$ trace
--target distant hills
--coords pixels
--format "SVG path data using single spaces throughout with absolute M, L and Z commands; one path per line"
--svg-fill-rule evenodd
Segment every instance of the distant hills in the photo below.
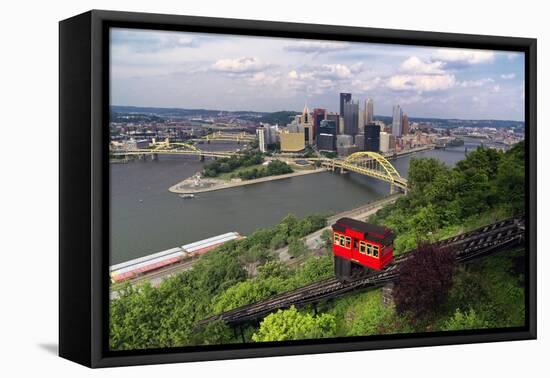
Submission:
M 252 111 L 231 111 L 204 109 L 193 109 L 149 107 L 123 106 L 113 105 L 111 108 L 111 122 L 121 122 L 131 120 L 135 122 L 162 122 L 167 118 L 177 118 L 193 116 L 200 117 L 214 117 L 221 114 L 234 116 L 236 118 L 255 120 L 259 122 L 274 124 L 285 124 L 289 123 L 291 117 L 301 113 L 294 111 L 260 112 Z M 448 128 L 461 126 L 480 127 L 492 127 L 496 128 L 507 127 L 519 127 L 524 125 L 523 121 L 503 120 L 477 120 L 449 119 L 422 117 L 409 117 L 410 122 L 429 123 L 435 127 Z M 375 116 L 375 119 L 388 124 L 393 120 L 390 116 Z

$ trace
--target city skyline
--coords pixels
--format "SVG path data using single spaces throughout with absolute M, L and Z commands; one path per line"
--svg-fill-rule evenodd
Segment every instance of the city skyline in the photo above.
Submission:
M 112 29 L 111 34 L 111 100 L 113 105 L 187 108 L 270 112 L 282 110 L 300 110 L 306 101 L 309 106 L 339 113 L 339 92 L 350 92 L 354 101 L 363 103 L 368 97 L 374 100 L 377 115 L 391 115 L 393 106 L 399 103 L 411 117 L 512 120 L 524 122 L 524 61 L 522 53 L 474 50 L 444 49 L 428 47 L 300 40 L 277 38 L 213 35 L 197 33 L 167 32 L 121 29 Z

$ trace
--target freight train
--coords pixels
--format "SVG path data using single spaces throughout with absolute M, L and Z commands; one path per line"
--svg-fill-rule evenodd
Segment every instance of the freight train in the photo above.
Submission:
M 335 276 L 341 281 L 348 282 L 364 275 L 371 270 L 381 270 L 393 260 L 393 242 L 395 237 L 393 232 L 388 228 L 375 225 L 349 218 L 341 218 L 332 226 L 333 234 L 333 248 Z

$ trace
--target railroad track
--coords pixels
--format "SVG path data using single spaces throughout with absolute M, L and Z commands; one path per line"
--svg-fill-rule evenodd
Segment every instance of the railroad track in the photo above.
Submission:
M 293 305 L 298 307 L 325 299 L 335 298 L 350 292 L 381 286 L 393 281 L 399 276 L 399 265 L 411 257 L 413 250 L 395 257 L 393 262 L 381 271 L 376 271 L 347 283 L 340 282 L 335 278 L 326 279 L 288 292 L 276 295 L 259 302 L 237 308 L 199 321 L 196 325 L 200 325 L 221 319 L 227 324 L 233 325 L 260 318 L 276 310 L 288 308 Z M 525 229 L 523 218 L 510 218 L 435 243 L 439 247 L 443 249 L 453 249 L 456 253 L 456 262 L 464 262 L 475 259 L 518 244 L 523 241 Z

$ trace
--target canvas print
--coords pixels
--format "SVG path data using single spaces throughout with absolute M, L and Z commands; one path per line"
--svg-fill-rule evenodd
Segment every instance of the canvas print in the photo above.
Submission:
M 111 28 L 109 52 L 110 97 L 109 142 L 110 179 L 109 344 L 110 351 L 245 344 L 299 343 L 308 340 L 335 340 L 478 332 L 525 327 L 525 176 L 525 55 L 518 52 L 167 31 Z

